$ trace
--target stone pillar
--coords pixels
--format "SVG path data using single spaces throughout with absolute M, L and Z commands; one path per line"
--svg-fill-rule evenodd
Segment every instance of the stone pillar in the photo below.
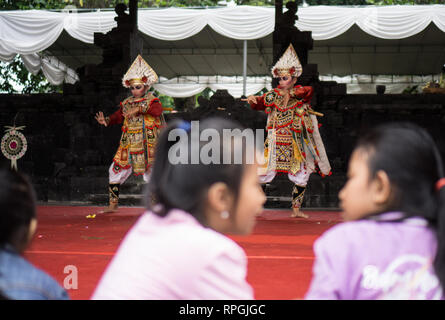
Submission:
M 300 31 L 295 26 L 295 21 L 299 19 L 296 14 L 298 10 L 298 6 L 296 2 L 288 2 L 286 6 L 288 10 L 283 14 L 283 7 L 282 9 L 283 1 L 281 0 L 277 0 L 275 3 L 275 8 L 276 12 L 275 17 L 275 29 L 273 33 L 273 64 L 275 64 L 285 51 L 290 44 L 292 44 L 298 56 L 303 68 L 303 73 L 298 80 L 298 84 L 307 85 L 318 79 L 318 74 L 317 65 L 308 65 L 308 51 L 313 48 L 313 39 L 310 31 Z M 274 88 L 278 85 L 278 81 L 274 79 L 272 84 Z
M 325 95 L 334 95 L 340 97 L 346 95 L 346 85 L 333 82 L 323 82 L 319 80 L 318 65 L 308 63 L 309 51 L 313 49 L 312 31 L 300 31 L 295 25 L 295 21 L 299 19 L 296 14 L 298 10 L 298 5 L 294 2 L 288 2 L 286 5 L 287 11 L 283 14 L 283 0 L 276 0 L 275 5 L 276 14 L 275 15 L 275 29 L 273 33 L 273 65 L 277 62 L 290 44 L 292 44 L 298 56 L 303 68 L 303 72 L 296 83 L 305 86 L 313 86 L 315 90 L 315 94 L 312 100 L 312 107 L 321 107 L 323 103 Z M 271 85 L 274 87 L 278 86 L 278 80 L 274 78 Z
M 130 14 L 126 14 L 127 6 L 123 3 L 117 4 L 115 8 L 117 26 L 107 33 L 94 33 L 94 44 L 101 48 L 103 59 L 101 64 L 97 65 L 87 65 L 77 70 L 81 81 L 72 88 L 69 88 L 66 92 L 74 92 L 84 94 L 94 94 L 107 95 L 113 98 L 115 103 L 121 101 L 129 95 L 128 90 L 122 86 L 121 79 L 139 53 L 142 54 L 143 44 L 143 40 L 137 28 L 137 0 L 130 0 Z

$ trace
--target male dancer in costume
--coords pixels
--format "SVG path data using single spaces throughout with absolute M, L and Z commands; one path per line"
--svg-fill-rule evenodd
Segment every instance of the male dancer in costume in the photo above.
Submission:
M 164 123 L 163 114 L 162 116 L 163 109 L 160 100 L 147 90 L 157 81 L 158 77 L 154 71 L 139 54 L 133 63 L 122 79 L 123 86 L 130 89 L 132 95 L 120 103 L 120 108 L 114 113 L 108 117 L 104 117 L 103 112 L 98 112 L 95 117 L 98 122 L 105 126 L 122 123 L 122 133 L 119 146 L 109 170 L 109 206 L 102 211 L 105 213 L 114 212 L 118 210 L 119 191 L 120 185 L 126 181 L 133 171 L 135 175 L 143 175 L 144 180 L 148 182 L 149 178 L 150 168 L 154 160 L 154 152 L 156 140 L 160 130 Z
M 289 180 L 294 183 L 292 195 L 292 217 L 302 217 L 307 218 L 308 216 L 300 211 L 307 183 L 312 172 L 317 171 L 323 176 L 331 174 L 331 168 L 318 129 L 318 123 L 315 115 L 323 115 L 312 110 L 310 103 L 313 93 L 313 87 L 295 85 L 302 72 L 302 66 L 291 43 L 285 52 L 272 69 L 272 76 L 279 79 L 279 86 L 261 96 L 249 96 L 246 100 L 254 110 L 264 110 L 268 115 L 267 125 L 266 129 L 268 133 L 265 145 L 265 158 L 266 162 L 261 175 L 261 183 L 271 182 L 277 173 L 287 173 Z

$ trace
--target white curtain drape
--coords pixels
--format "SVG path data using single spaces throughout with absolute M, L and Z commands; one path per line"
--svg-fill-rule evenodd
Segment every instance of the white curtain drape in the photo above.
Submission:
M 431 21 L 445 33 L 445 5 L 400 5 L 398 6 L 367 6 L 361 7 L 315 6 L 299 8 L 296 24 L 298 29 L 312 31 L 313 40 L 324 40 L 336 37 L 348 30 L 353 24 L 357 24 L 363 30 L 373 36 L 385 39 L 399 39 L 411 36 L 422 31 Z M 185 39 L 198 33 L 207 25 L 224 36 L 235 39 L 248 40 L 261 38 L 273 32 L 275 15 L 275 9 L 271 7 L 236 6 L 228 8 L 192 9 L 182 8 L 174 8 L 143 10 L 138 11 L 139 30 L 154 38 L 171 41 Z M 115 11 L 100 11 L 84 13 L 53 12 L 36 10 L 25 10 L 21 11 L 0 11 L 0 56 L 6 56 L 14 53 L 27 54 L 45 50 L 55 41 L 64 29 L 74 38 L 87 43 L 93 43 L 95 32 L 106 33 L 116 26 Z
M 53 44 L 57 39 L 63 30 L 64 26 L 65 14 L 45 11 L 29 10 L 31 11 L 4 11 L 0 12 L 0 56 L 5 56 L 13 54 L 32 54 L 44 50 Z
M 412 36 L 422 31 L 432 22 L 445 33 L 445 5 L 401 5 L 396 6 L 365 6 L 361 7 L 319 6 L 301 7 L 298 11 L 299 18 L 295 24 L 302 31 L 312 31 L 313 40 L 325 40 L 339 36 L 355 24 L 372 36 L 385 39 L 400 39 Z M 115 11 L 98 11 L 85 13 L 67 12 L 69 11 L 56 12 L 33 10 L 0 11 L 0 61 L 10 61 L 17 53 L 23 57 L 41 52 L 53 44 L 64 30 L 74 38 L 86 43 L 94 43 L 94 32 L 106 33 L 117 25 Z M 175 8 L 138 10 L 138 26 L 140 31 L 154 38 L 170 41 L 185 39 L 198 33 L 207 25 L 220 34 L 233 39 L 250 40 L 261 38 L 273 32 L 275 15 L 275 8 L 271 7 L 235 6 L 234 7 L 199 9 Z M 39 64 L 45 67 L 44 73 L 49 75 L 49 79 L 60 79 L 52 63 L 50 68 L 44 61 Z M 29 60 L 26 65 L 35 70 Z
M 337 37 L 349 29 L 352 25 L 356 24 L 364 31 L 372 36 L 384 39 L 400 39 L 412 36 L 424 30 L 432 21 L 441 31 L 445 32 L 445 5 L 397 5 L 393 6 L 375 6 L 353 7 L 325 6 L 321 6 L 302 8 L 298 10 L 299 20 L 295 23 L 299 29 L 305 31 L 312 31 L 313 40 L 325 40 Z
M 72 13 L 64 13 L 64 28 L 73 38 L 77 39 L 86 43 L 94 43 L 94 32 L 106 33 L 118 25 L 114 19 L 117 16 L 115 12 L 107 11 L 96 11 L 98 12 L 80 13 L 82 14 Z
M 385 94 L 399 94 L 409 87 L 417 86 L 416 92 L 421 92 L 424 85 L 430 81 L 438 81 L 440 77 L 440 73 L 436 75 L 422 76 L 414 76 L 410 75 L 400 76 L 376 75 L 354 75 L 341 77 L 330 75 L 319 75 L 320 81 L 333 81 L 346 84 L 347 90 L 347 94 L 376 94 L 376 85 L 386 85 Z M 153 85 L 154 89 L 162 94 L 173 97 L 182 98 L 198 94 L 207 88 L 209 88 L 214 91 L 221 89 L 227 90 L 233 97 L 238 98 L 243 95 L 242 77 L 205 76 L 193 77 L 184 77 L 168 79 L 161 77 L 159 83 Z M 246 95 L 253 95 L 264 89 L 271 90 L 271 77 L 247 77 Z
M 68 83 L 73 84 L 79 80 L 77 73 L 73 70 L 69 68 L 55 57 L 44 56 L 40 54 L 36 53 L 26 54 L 19 55 L 28 71 L 35 75 L 41 70 L 46 78 L 51 84 L 58 85 L 64 82 Z M 0 55 L 0 60 L 6 62 L 10 62 L 14 60 L 15 54 L 7 57 L 1 57 Z
M 184 77 L 169 79 L 161 77 L 159 82 L 153 85 L 154 89 L 165 95 L 178 98 L 183 97 L 189 97 L 198 94 L 207 88 L 209 88 L 214 91 L 221 89 L 226 90 L 234 97 L 237 98 L 241 97 L 243 93 L 243 81 L 242 77 L 210 76 L 206 76 L 190 77 Z M 253 95 L 265 88 L 269 90 L 271 89 L 271 77 L 247 77 L 246 86 L 246 95 Z

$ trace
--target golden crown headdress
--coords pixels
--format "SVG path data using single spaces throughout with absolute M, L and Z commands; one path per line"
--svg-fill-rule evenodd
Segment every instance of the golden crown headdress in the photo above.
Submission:
M 155 72 L 142 57 L 141 55 L 138 55 L 128 70 L 123 77 L 122 82 L 123 86 L 127 88 L 134 84 L 141 84 L 150 86 L 158 80 L 158 76 Z
M 302 73 L 303 69 L 295 50 L 291 43 L 289 46 L 281 57 L 277 62 L 272 68 L 272 74 L 274 78 L 286 76 L 299 77 Z

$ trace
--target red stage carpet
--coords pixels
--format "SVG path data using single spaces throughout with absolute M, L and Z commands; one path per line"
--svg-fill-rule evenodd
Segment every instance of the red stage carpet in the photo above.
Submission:
M 56 206 L 39 206 L 38 211 L 39 225 L 32 244 L 25 253 L 26 258 L 35 265 L 49 273 L 63 286 L 65 277 L 74 275 L 72 266 L 76 267 L 78 278 L 78 288 L 68 290 L 71 299 L 89 299 L 102 274 L 124 236 L 143 211 L 143 208 L 121 208 L 119 213 L 109 214 L 96 214 L 96 218 L 86 218 L 100 210 L 96 207 Z M 290 211 L 282 210 L 265 210 L 257 220 L 257 224 L 252 235 L 246 236 L 230 236 L 245 249 L 248 257 L 248 280 L 254 288 L 256 299 L 302 299 L 310 283 L 313 258 L 312 243 L 323 232 L 341 220 L 338 212 L 326 211 L 304 211 L 310 215 L 310 219 L 290 218 Z

